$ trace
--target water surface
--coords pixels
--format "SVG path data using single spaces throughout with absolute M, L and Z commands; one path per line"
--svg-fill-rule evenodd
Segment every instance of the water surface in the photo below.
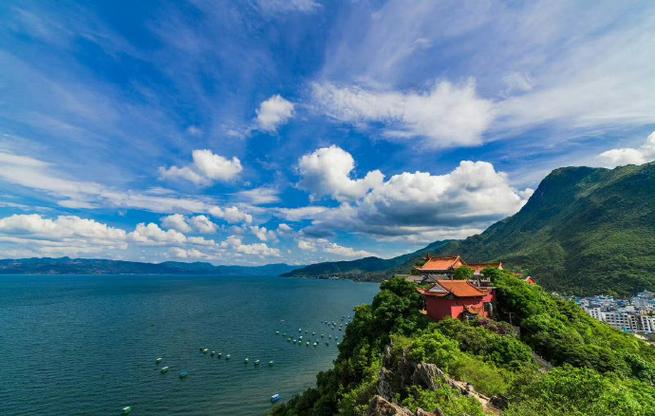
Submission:
M 286 399 L 314 384 L 316 372 L 329 368 L 337 353 L 335 342 L 325 345 L 328 335 L 341 337 L 344 333 L 320 323 L 325 320 L 336 321 L 352 313 L 353 306 L 369 302 L 379 288 L 376 284 L 341 281 L 292 279 L 273 277 L 90 276 L 0 276 L 0 413 L 4 415 L 117 415 L 123 406 L 132 405 L 134 415 L 243 415 L 264 414 L 270 407 L 269 397 L 278 391 Z M 319 348 L 290 344 L 276 330 L 296 336 L 302 327 L 304 339 L 319 340 L 322 332 L 325 336 Z M 202 346 L 233 357 L 228 361 L 200 353 Z M 161 365 L 170 365 L 171 371 L 163 376 L 158 370 Z M 182 381 L 177 376 L 182 368 L 189 372 L 189 377 Z M 165 358 L 160 366 L 155 365 L 155 357 Z M 261 367 L 251 365 L 256 358 L 262 361 Z M 266 365 L 270 359 L 275 361 L 273 368 Z M 242 363 L 249 356 L 251 364 Z

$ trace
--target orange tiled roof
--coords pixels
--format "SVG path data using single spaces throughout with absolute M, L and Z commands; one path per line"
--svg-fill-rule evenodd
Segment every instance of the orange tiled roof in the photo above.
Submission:
M 440 286 L 436 290 L 435 294 L 440 292 L 445 294 L 449 293 L 456 297 L 478 297 L 485 296 L 487 292 L 476 287 L 468 280 L 449 280 L 441 279 L 436 281 L 436 285 Z M 433 289 L 429 290 L 433 292 Z
M 459 256 L 452 256 L 448 257 L 435 257 L 437 258 L 428 257 L 427 261 L 423 265 L 415 268 L 418 270 L 423 271 L 442 272 L 449 271 L 453 270 L 460 266 L 464 265 L 464 263 Z
M 503 262 L 494 262 L 492 263 L 478 263 L 468 264 L 466 265 L 472 269 L 473 269 L 474 273 L 477 274 L 481 274 L 482 271 L 488 268 L 503 270 L 502 263 Z
M 444 297 L 451 294 L 455 297 L 465 298 L 466 297 L 480 297 L 488 295 L 488 291 L 484 289 L 480 289 L 476 287 L 468 280 L 451 280 L 441 279 L 436 281 L 436 284 L 430 289 L 417 288 L 417 291 L 423 295 L 435 297 Z

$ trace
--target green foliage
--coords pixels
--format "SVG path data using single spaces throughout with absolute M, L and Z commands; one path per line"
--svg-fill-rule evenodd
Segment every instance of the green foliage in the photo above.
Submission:
M 471 279 L 474 275 L 474 270 L 471 268 L 467 266 L 461 266 L 455 270 L 454 277 L 455 279 L 466 280 Z
M 635 377 L 650 383 L 655 383 L 655 348 L 630 335 L 624 334 L 588 316 L 576 305 L 571 302 L 555 298 L 547 293 L 540 287 L 527 284 L 508 273 L 499 273 L 495 282 L 497 289 L 497 309 L 502 316 L 520 326 L 522 340 L 532 347 L 539 355 L 557 365 L 569 364 L 576 367 L 585 367 L 592 368 L 601 373 L 613 372 L 626 377 Z
M 414 411 L 419 407 L 428 411 L 433 411 L 438 409 L 446 416 L 459 416 L 463 415 L 480 416 L 484 415 L 481 405 L 474 399 L 463 395 L 446 385 L 441 384 L 436 390 L 427 390 L 416 387 L 412 388 L 407 397 L 402 401 L 402 405 Z
M 543 415 L 548 416 L 573 415 L 604 416 L 608 415 L 619 416 L 643 416 L 655 414 L 655 389 L 643 383 L 632 380 L 624 380 L 614 377 L 604 377 L 591 369 L 575 368 L 568 366 L 554 369 L 545 374 L 533 374 L 529 381 L 522 383 L 517 383 L 510 399 L 510 407 L 503 415 L 510 416 L 522 416 Z

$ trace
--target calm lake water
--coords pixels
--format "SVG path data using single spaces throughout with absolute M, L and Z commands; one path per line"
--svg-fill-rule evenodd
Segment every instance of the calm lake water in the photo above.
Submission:
M 342 316 L 352 315 L 352 306 L 370 302 L 378 289 L 378 284 L 271 277 L 88 276 L 0 276 L 0 415 L 119 415 L 123 406 L 132 405 L 132 415 L 261 415 L 271 408 L 270 395 L 279 392 L 285 399 L 315 384 L 315 374 L 330 367 L 337 354 L 335 342 L 325 345 L 328 335 L 341 337 L 344 333 L 320 323 L 325 320 L 339 322 Z M 324 340 L 319 347 L 291 344 L 275 330 L 298 337 L 298 328 L 302 328 L 304 338 Z M 230 361 L 199 353 L 200 346 L 231 355 Z M 189 372 L 189 377 L 181 381 L 177 374 L 183 369 Z M 168 374 L 160 374 L 159 368 L 164 365 L 171 366 Z M 154 364 L 157 357 L 165 358 L 161 365 Z M 262 363 L 258 368 L 252 364 L 257 358 Z M 250 364 L 244 365 L 244 357 L 250 357 Z M 266 364 L 274 359 L 273 368 Z

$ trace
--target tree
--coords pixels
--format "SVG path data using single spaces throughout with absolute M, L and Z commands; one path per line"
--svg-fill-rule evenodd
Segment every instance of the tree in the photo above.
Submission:
M 463 266 L 456 269 L 454 274 L 454 278 L 463 280 L 470 279 L 474 276 L 474 271 L 471 267 Z

